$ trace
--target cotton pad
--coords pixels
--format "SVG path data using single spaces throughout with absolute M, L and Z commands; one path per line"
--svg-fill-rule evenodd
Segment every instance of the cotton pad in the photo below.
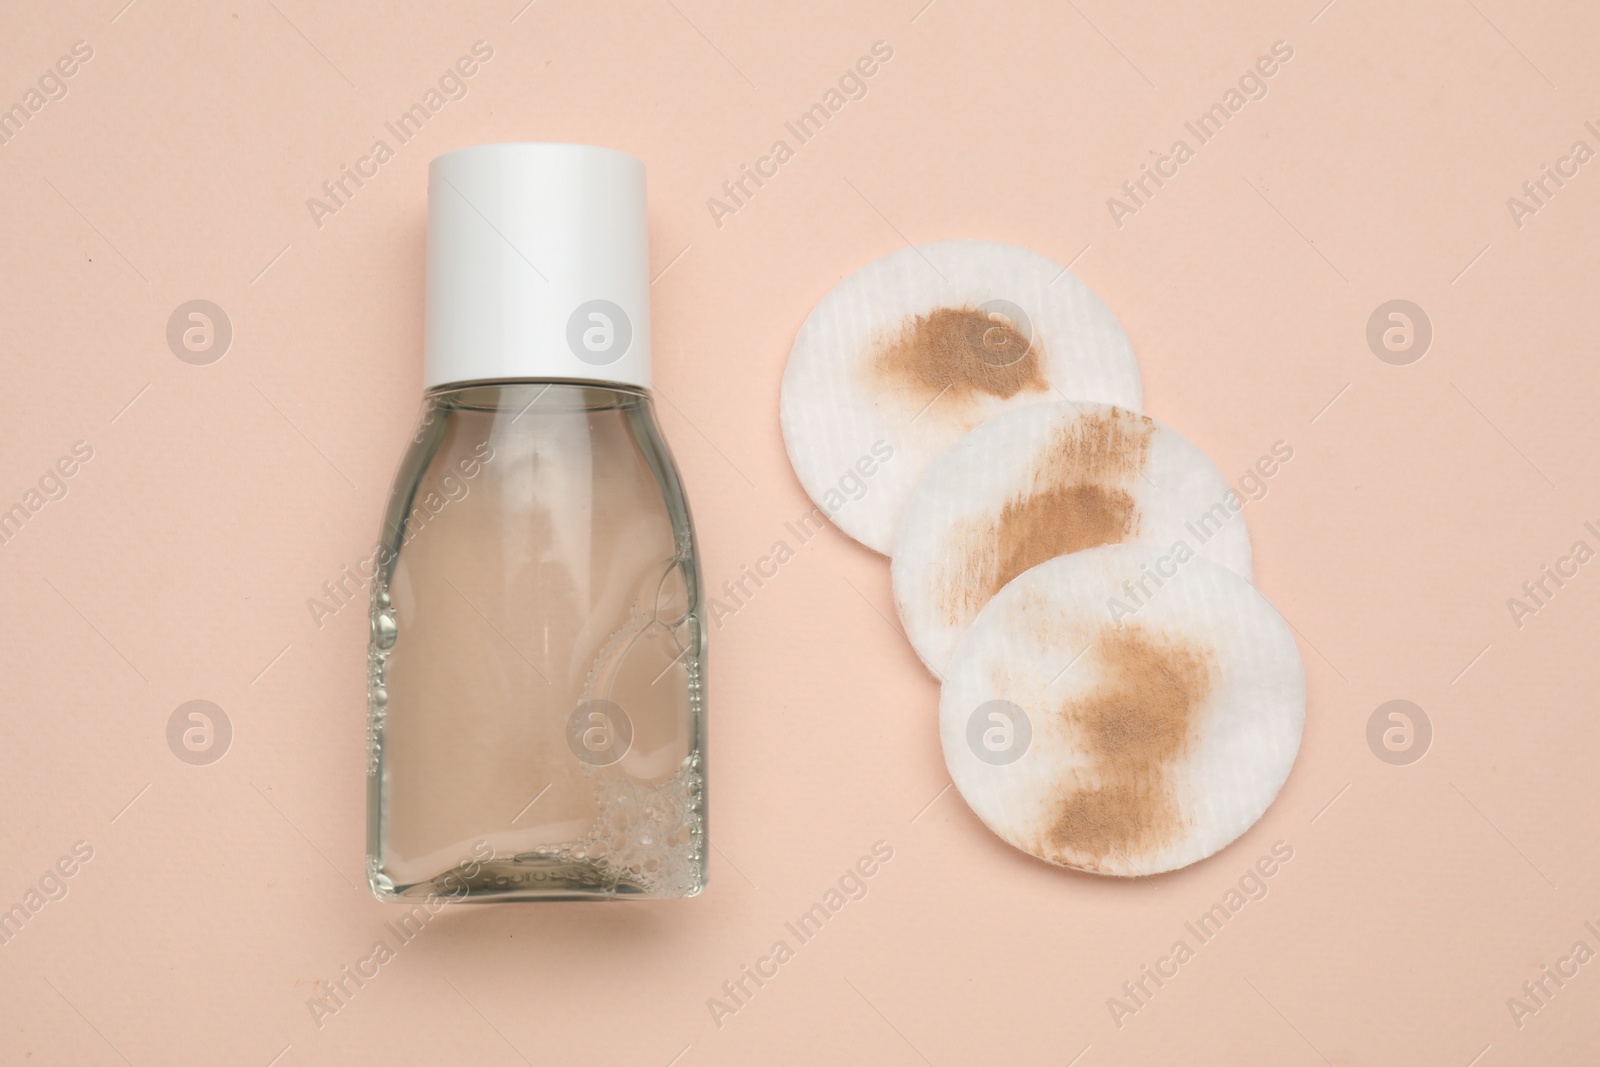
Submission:
M 956 442 L 925 472 L 903 510 L 892 552 L 893 595 L 907 636 L 925 663 L 941 675 L 965 628 L 995 593 L 1015 576 L 1050 558 L 1098 545 L 1135 541 L 1170 548 L 1180 544 L 1250 580 L 1251 544 L 1236 496 L 1215 464 L 1176 431 L 1148 417 L 1116 406 L 1056 402 L 1037 404 L 1001 414 Z
M 1147 875 L 1179 868 L 1218 852 L 1252 825 L 1278 794 L 1296 755 L 1304 722 L 1305 688 L 1301 661 L 1289 628 L 1265 598 L 1243 577 L 1190 553 L 1144 544 L 1118 544 L 1089 549 L 1050 560 L 1012 580 L 980 611 L 953 654 L 940 702 L 941 740 L 952 781 L 975 813 L 992 831 L 1015 847 L 1055 864 L 1108 875 Z
M 783 380 L 780 408 L 788 456 L 805 491 L 841 530 L 876 551 L 888 554 L 900 512 L 926 466 L 961 436 L 1002 411 L 1048 399 L 1108 403 L 1139 411 L 1142 399 L 1137 366 L 1128 339 L 1114 315 L 1085 284 L 1053 260 L 1016 246 L 964 239 L 905 248 L 874 261 L 843 280 L 816 305 L 796 336 Z

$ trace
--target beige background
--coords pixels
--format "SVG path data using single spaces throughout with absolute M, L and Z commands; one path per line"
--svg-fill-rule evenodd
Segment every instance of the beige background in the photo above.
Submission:
M 1519 1027 L 1506 1001 L 1600 928 L 1595 640 L 1600 563 L 1589 563 L 1518 629 L 1506 601 L 1600 523 L 1594 294 L 1600 162 L 1588 163 L 1518 228 L 1505 202 L 1600 124 L 1599 13 L 1589 4 L 1468 0 L 1191 4 L 904 2 L 747 5 L 726 0 L 388 2 L 75 0 L 8 5 L 0 20 L 0 106 L 10 106 L 80 39 L 94 56 L 0 153 L 3 404 L 0 507 L 11 507 L 79 440 L 95 454 L 1 551 L 0 907 L 17 902 L 80 840 L 94 855 L 0 953 L 0 1062 L 61 1064 L 605 1063 L 610 1064 L 1585 1064 L 1600 1061 L 1600 961 L 1587 964 Z M 315 625 L 305 601 L 366 553 L 419 401 L 425 166 L 440 151 L 490 140 L 578 140 L 632 151 L 650 167 L 658 407 L 688 484 L 713 585 L 765 554 L 809 505 L 784 460 L 775 406 L 786 350 L 807 309 L 842 275 L 903 243 L 969 235 L 1021 243 L 1069 262 L 1120 314 L 1141 358 L 1149 412 L 1183 430 L 1236 478 L 1279 439 L 1296 452 L 1248 511 L 1261 585 L 1299 631 L 1310 693 L 1304 749 L 1276 806 L 1235 846 L 1188 871 L 1127 885 L 1049 869 L 992 839 L 947 786 L 933 721 L 937 690 L 894 627 L 885 561 L 828 530 L 712 635 L 712 888 L 692 903 L 450 909 L 319 1028 L 305 1005 L 313 984 L 366 957 L 394 914 L 363 888 L 364 605 Z M 1145 207 L 1116 227 L 1105 202 L 1280 39 L 1295 56 Z M 705 203 L 881 39 L 894 59 L 741 210 L 716 225 Z M 495 57 L 320 229 L 305 205 L 479 39 Z M 707 1004 L 880 839 L 895 858 L 739 1012 L 716 1025 Z M 1294 859 L 1120 1028 L 1106 1002 L 1134 980 L 1280 839 Z M 1364 340 L 1368 316 L 1389 299 L 1414 300 L 1433 324 L 1432 348 L 1409 367 L 1381 363 Z M 194 698 L 218 703 L 235 729 L 226 757 L 202 768 L 175 759 L 164 730 L 175 707 Z M 1368 716 L 1396 697 L 1420 704 L 1435 728 L 1425 759 L 1394 767 L 1368 750 Z M 168 315 L 197 297 L 224 307 L 235 335 L 221 361 L 194 367 L 168 349 Z

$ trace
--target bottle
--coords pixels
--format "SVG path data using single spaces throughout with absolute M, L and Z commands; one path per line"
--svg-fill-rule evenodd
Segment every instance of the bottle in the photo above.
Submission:
M 656 423 L 651 398 L 645 180 L 642 164 L 624 153 L 578 145 L 502 144 L 462 148 L 430 164 L 424 402 L 420 422 L 397 475 L 382 529 L 370 609 L 368 807 L 368 876 L 379 899 L 547 900 L 684 897 L 700 893 L 706 880 L 704 592 L 692 524 L 677 470 Z

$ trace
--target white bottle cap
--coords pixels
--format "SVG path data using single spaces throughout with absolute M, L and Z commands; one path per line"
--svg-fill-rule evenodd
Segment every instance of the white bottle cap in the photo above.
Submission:
M 645 167 L 634 157 L 611 149 L 569 144 L 509 143 L 462 148 L 432 160 L 429 175 L 425 389 L 453 383 L 526 379 L 569 379 L 650 387 L 650 327 Z

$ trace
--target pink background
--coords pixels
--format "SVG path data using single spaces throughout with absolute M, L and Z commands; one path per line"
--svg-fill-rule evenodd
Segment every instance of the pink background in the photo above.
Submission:
M 20 901 L 81 840 L 94 854 L 0 952 L 0 1062 L 70 1064 L 624 1063 L 629 1064 L 1569 1064 L 1600 1060 L 1600 962 L 1587 963 L 1519 1027 L 1506 1002 L 1600 928 L 1595 640 L 1600 563 L 1589 563 L 1519 628 L 1506 601 L 1599 523 L 1594 314 L 1600 163 L 1588 163 L 1519 227 L 1505 203 L 1600 121 L 1594 6 L 1453 0 L 1203 4 L 899 2 L 747 5 L 724 0 L 391 2 L 70 0 L 0 14 L 0 107 L 16 102 L 80 39 L 94 55 L 0 152 L 3 403 L 0 508 L 10 508 L 79 440 L 94 454 L 0 552 L 4 688 L 0 908 Z M 1285 790 L 1260 824 L 1220 855 L 1175 875 L 1121 883 L 1056 870 L 1008 849 L 949 792 L 934 725 L 937 690 L 895 628 L 885 561 L 827 530 L 712 635 L 712 888 L 690 903 L 447 909 L 319 1028 L 305 1005 L 315 984 L 368 956 L 400 909 L 378 905 L 363 887 L 364 604 L 314 624 L 306 600 L 370 551 L 389 482 L 419 407 L 426 163 L 448 148 L 495 140 L 581 140 L 635 152 L 650 169 L 658 410 L 687 480 L 713 587 L 765 554 L 808 505 L 783 456 L 775 406 L 788 345 L 810 306 L 845 273 L 907 242 L 969 236 L 1016 242 L 1069 262 L 1122 318 L 1141 357 L 1148 411 L 1184 431 L 1235 478 L 1280 439 L 1296 451 L 1247 511 L 1261 587 L 1299 631 L 1310 691 L 1305 744 Z M 467 87 L 319 229 L 305 204 L 480 39 L 495 51 Z M 705 203 L 881 39 L 894 57 L 762 190 L 718 227 Z M 1294 58 L 1138 212 L 1115 225 L 1106 202 L 1281 39 Z M 719 1028 L 707 1005 L 879 840 L 894 854 L 847 907 Z M 1391 298 L 1417 302 L 1435 331 L 1427 356 L 1406 367 L 1380 362 L 1364 339 L 1368 316 Z M 204 367 L 179 361 L 165 341 L 169 314 L 196 297 L 225 308 L 235 334 L 225 358 Z M 1368 716 L 1396 697 L 1421 705 L 1435 733 L 1424 759 L 1394 767 L 1368 750 Z M 221 761 L 192 767 L 167 747 L 167 718 L 193 698 L 224 708 L 235 734 Z M 1294 855 L 1208 945 L 1185 930 L 1280 840 Z M 1195 955 L 1119 1028 L 1107 1003 L 1183 937 Z

